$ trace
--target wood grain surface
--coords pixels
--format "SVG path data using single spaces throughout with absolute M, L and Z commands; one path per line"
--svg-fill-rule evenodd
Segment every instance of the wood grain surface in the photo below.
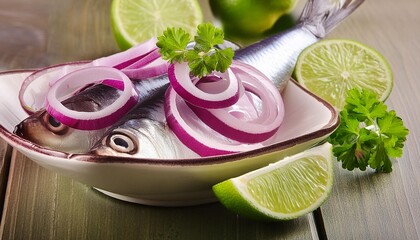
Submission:
M 379 51 L 388 59 L 394 72 L 395 84 L 393 91 L 387 102 L 403 119 L 410 131 L 403 158 L 394 160 L 394 171 L 389 174 L 378 174 L 371 171 L 364 172 L 343 170 L 338 162 L 335 168 L 335 181 L 331 195 L 314 219 L 312 214 L 288 222 L 270 223 L 247 220 L 228 211 L 218 203 L 191 207 L 169 208 L 143 206 L 124 202 L 110 198 L 83 184 L 45 169 L 10 148 L 0 139 L 0 190 L 5 194 L 1 223 L 0 234 L 2 239 L 268 239 L 317 239 L 315 223 L 323 222 L 328 239 L 420 239 L 420 156 L 419 145 L 420 127 L 417 120 L 420 119 L 419 103 L 420 49 L 420 31 L 417 25 L 420 21 L 420 2 L 413 0 L 366 0 L 360 9 L 331 33 L 328 38 L 344 38 L 357 40 Z M 112 0 L 0 0 L 0 70 L 34 68 L 62 62 L 91 59 L 117 52 L 118 48 L 112 36 L 109 21 L 109 7 Z M 211 19 L 207 1 L 201 0 L 206 19 Z M 293 15 L 297 15 L 305 1 L 301 0 Z
M 418 105 L 420 98 L 419 90 L 420 62 L 420 28 L 415 26 L 420 22 L 420 17 L 418 13 L 420 9 L 420 2 L 408 0 L 394 1 L 380 0 L 367 0 L 361 8 L 352 17 L 337 28 L 330 36 L 336 38 L 349 38 L 357 40 L 375 49 L 385 56 L 390 63 L 394 74 L 394 88 L 389 98 L 386 102 L 390 108 L 395 109 L 410 131 L 402 158 L 393 161 L 393 172 L 389 174 L 377 174 L 370 171 L 362 172 L 358 171 L 350 172 L 344 170 L 337 164 L 335 182 L 331 196 L 327 203 L 322 207 L 324 220 L 328 236 L 333 239 L 420 239 L 420 154 L 419 147 L 420 125 L 416 119 L 420 119 L 420 111 Z

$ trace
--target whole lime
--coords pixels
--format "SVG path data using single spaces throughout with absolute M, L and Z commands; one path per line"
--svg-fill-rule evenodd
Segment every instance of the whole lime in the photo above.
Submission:
M 225 32 L 234 33 L 238 35 L 249 36 L 255 36 L 259 35 L 271 28 L 278 19 L 283 15 L 291 11 L 295 6 L 298 0 L 210 0 L 209 3 L 214 16 L 218 18 L 221 22 L 225 31 Z

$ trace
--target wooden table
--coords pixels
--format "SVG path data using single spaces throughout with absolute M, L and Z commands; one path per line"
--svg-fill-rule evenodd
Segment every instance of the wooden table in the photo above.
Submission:
M 372 171 L 360 172 L 343 170 L 338 162 L 335 168 L 335 183 L 330 198 L 316 213 L 290 221 L 277 223 L 267 223 L 248 220 L 231 213 L 218 203 L 191 207 L 173 208 L 151 207 L 122 202 L 106 196 L 83 184 L 45 169 L 15 151 L 0 139 L 0 186 L 2 213 L 0 233 L 2 239 L 239 239 L 340 239 L 420 239 L 420 176 L 420 149 L 419 104 L 420 52 L 420 3 L 415 0 L 367 0 L 360 9 L 330 34 L 330 38 L 349 38 L 365 43 L 382 53 L 391 63 L 395 77 L 395 87 L 386 104 L 397 111 L 411 131 L 402 158 L 394 161 L 394 171 L 390 174 L 377 174 Z M 0 70 L 35 68 L 72 60 L 93 59 L 119 51 L 110 30 L 109 17 L 110 0 L 0 0 Z M 207 0 L 202 2 L 206 18 L 210 19 Z

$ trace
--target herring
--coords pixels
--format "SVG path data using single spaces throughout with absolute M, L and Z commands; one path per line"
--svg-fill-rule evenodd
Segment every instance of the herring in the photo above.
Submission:
M 51 149 L 72 153 L 83 153 L 89 150 L 100 138 L 109 127 L 101 129 L 88 131 L 75 129 L 67 126 L 63 124 L 51 116 L 44 110 L 40 110 L 25 119 L 15 127 L 14 133 L 19 136 L 32 142 Z M 95 85 L 68 99 L 63 101 L 63 105 L 69 109 L 86 112 L 91 111 L 97 111 L 110 104 L 119 97 L 120 91 L 108 86 L 102 85 Z M 145 101 L 153 96 L 159 90 L 168 86 L 168 80 L 158 77 L 148 79 L 134 82 L 135 89 L 137 92 L 141 101 Z
M 19 136 L 32 142 L 47 148 L 72 153 L 85 153 L 98 141 L 103 134 L 110 126 L 102 129 L 86 131 L 72 128 L 65 125 L 56 119 L 49 115 L 47 111 L 43 110 L 39 110 L 24 120 L 15 127 L 14 133 Z M 85 112 L 92 111 L 97 111 L 108 105 L 117 99 L 120 94 L 119 90 L 111 87 L 100 85 L 94 85 L 74 96 L 63 101 L 64 106 L 72 110 Z M 169 80 L 167 74 L 162 75 L 142 80 L 133 80 L 135 89 L 138 94 L 138 105 L 154 96 L 156 92 L 162 89 L 166 89 L 169 85 Z M 222 49 L 230 47 L 235 50 L 239 49 L 239 46 L 225 39 L 224 43 L 215 46 Z M 188 47 L 192 47 L 194 43 L 190 43 Z
M 365 1 L 363 0 L 308 0 L 299 19 L 299 23 L 289 30 L 279 33 L 259 42 L 236 51 L 234 59 L 244 62 L 258 69 L 273 81 L 280 91 L 286 87 L 291 75 L 300 52 L 310 45 L 321 39 L 340 22 L 349 15 Z M 124 121 L 134 121 L 125 117 L 109 129 L 101 129 L 96 132 L 71 129 L 64 126 L 44 112 L 40 112 L 33 115 L 21 122 L 16 128 L 14 133 L 37 144 L 57 150 L 82 153 L 88 150 L 96 140 L 95 149 L 100 148 L 101 144 L 110 149 L 99 154 L 117 155 L 126 150 L 120 147 L 130 146 L 131 142 L 127 144 L 119 138 L 113 138 L 112 130 L 119 129 L 125 125 Z M 163 106 L 162 94 L 156 96 L 145 91 L 141 97 L 141 92 L 136 83 L 136 87 L 140 94 L 140 101 L 132 111 L 144 108 L 141 101 L 146 101 L 144 97 L 153 99 Z M 143 86 L 147 87 L 150 83 L 153 89 L 166 89 L 169 81 L 167 75 L 157 77 L 162 85 L 153 85 L 154 79 L 143 80 Z M 150 118 L 165 125 L 164 119 L 155 119 L 151 116 L 142 114 L 136 121 L 144 121 Z M 66 129 L 66 131 L 54 132 L 47 124 L 52 124 Z M 93 98 L 85 103 L 89 104 L 103 106 L 103 102 L 98 102 Z M 135 129 L 131 127 L 123 131 L 145 131 L 145 129 Z M 142 127 L 153 127 L 149 131 L 155 131 L 156 125 L 148 124 Z M 109 138 L 118 139 L 119 143 L 110 143 Z M 80 106 L 73 104 L 74 110 L 79 110 Z M 164 131 L 171 139 L 172 135 Z M 140 144 L 137 140 L 131 144 Z M 156 110 L 164 108 L 155 106 Z M 76 100 L 68 99 L 75 104 Z M 144 149 L 137 146 L 138 151 Z M 105 137 L 99 137 L 105 132 Z M 156 157 L 167 157 L 163 156 L 156 155 Z M 110 95 L 115 96 L 116 92 Z M 110 144 L 115 144 L 113 148 Z
M 104 135 L 90 151 L 96 155 L 121 156 L 139 158 L 174 159 L 197 156 L 199 156 L 182 143 L 170 129 L 166 123 L 166 119 L 164 111 L 164 94 L 166 89 L 160 89 L 162 90 L 149 100 L 141 102 L 115 124 L 106 131 Z

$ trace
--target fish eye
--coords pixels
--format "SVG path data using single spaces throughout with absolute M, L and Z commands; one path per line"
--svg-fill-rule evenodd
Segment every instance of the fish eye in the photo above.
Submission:
M 131 153 L 137 149 L 137 145 L 135 141 L 129 136 L 123 133 L 117 132 L 109 136 L 108 143 L 109 147 L 118 152 L 125 153 Z
M 52 116 L 46 112 L 43 116 L 43 122 L 47 129 L 56 134 L 63 135 L 67 132 L 68 128 L 67 126 L 63 124 Z

